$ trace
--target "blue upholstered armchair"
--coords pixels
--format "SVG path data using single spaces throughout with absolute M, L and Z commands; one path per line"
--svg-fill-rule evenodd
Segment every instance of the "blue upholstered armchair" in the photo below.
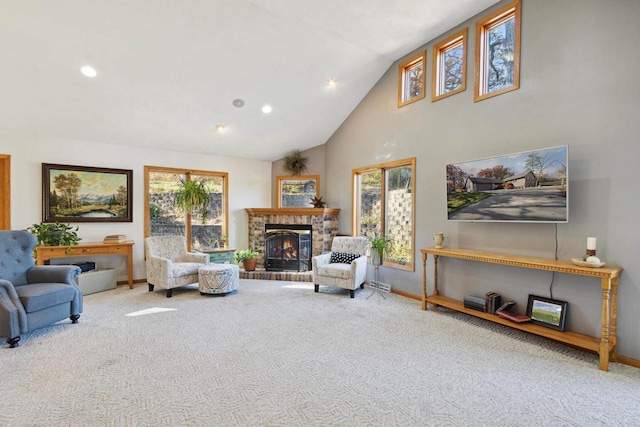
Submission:
M 0 337 L 6 337 L 10 347 L 17 347 L 21 334 L 58 322 L 69 317 L 72 323 L 77 323 L 82 311 L 82 292 L 75 283 L 75 279 L 80 273 L 80 268 L 76 266 L 34 266 L 32 252 L 38 240 L 33 234 L 26 231 L 0 231 Z

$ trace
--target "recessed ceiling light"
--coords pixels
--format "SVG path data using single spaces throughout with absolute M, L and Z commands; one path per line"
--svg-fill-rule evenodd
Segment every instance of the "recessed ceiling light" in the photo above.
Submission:
M 264 105 L 262 108 L 262 112 L 266 114 L 269 114 L 273 110 L 272 106 L 268 105 Z
M 333 87 L 337 84 L 336 83 L 335 79 L 329 79 L 327 83 L 327 84 L 329 87 Z
M 223 124 L 219 124 L 216 126 L 216 130 L 219 132 L 225 132 L 227 130 L 226 126 L 222 125 Z
M 92 66 L 86 65 L 80 68 L 81 73 L 87 77 L 93 78 L 97 76 L 97 72 Z
M 233 105 L 238 108 L 240 108 L 244 106 L 245 104 L 245 102 L 241 99 L 236 99 L 233 101 Z

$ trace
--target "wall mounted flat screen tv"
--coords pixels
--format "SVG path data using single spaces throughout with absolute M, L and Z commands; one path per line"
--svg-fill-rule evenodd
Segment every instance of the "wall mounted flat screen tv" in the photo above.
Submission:
M 498 222 L 567 223 L 569 216 L 568 162 L 568 145 L 510 154 L 446 165 L 447 208 L 448 220 L 461 221 Z

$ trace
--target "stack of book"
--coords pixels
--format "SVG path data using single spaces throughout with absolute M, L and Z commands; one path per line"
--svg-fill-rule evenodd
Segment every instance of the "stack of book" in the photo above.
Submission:
M 464 307 L 480 311 L 486 312 L 486 302 L 485 298 L 481 296 L 470 295 L 465 296 L 463 301 Z
M 126 235 L 121 234 L 118 234 L 114 235 L 109 235 L 104 238 L 103 243 L 108 244 L 112 244 L 123 243 L 127 241 Z

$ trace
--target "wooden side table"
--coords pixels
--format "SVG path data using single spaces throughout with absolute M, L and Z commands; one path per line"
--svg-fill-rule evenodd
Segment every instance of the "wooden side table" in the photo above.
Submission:
M 70 250 L 68 246 L 39 246 L 35 247 L 37 256 L 36 261 L 36 265 L 44 265 L 46 261 L 55 258 L 82 257 L 85 256 L 111 255 L 121 255 L 127 257 L 127 268 L 128 278 L 127 282 L 130 289 L 133 289 L 133 264 L 132 247 L 135 241 L 128 241 L 123 243 L 107 244 L 99 242 L 91 243 L 80 243 L 76 245 L 72 245 Z

